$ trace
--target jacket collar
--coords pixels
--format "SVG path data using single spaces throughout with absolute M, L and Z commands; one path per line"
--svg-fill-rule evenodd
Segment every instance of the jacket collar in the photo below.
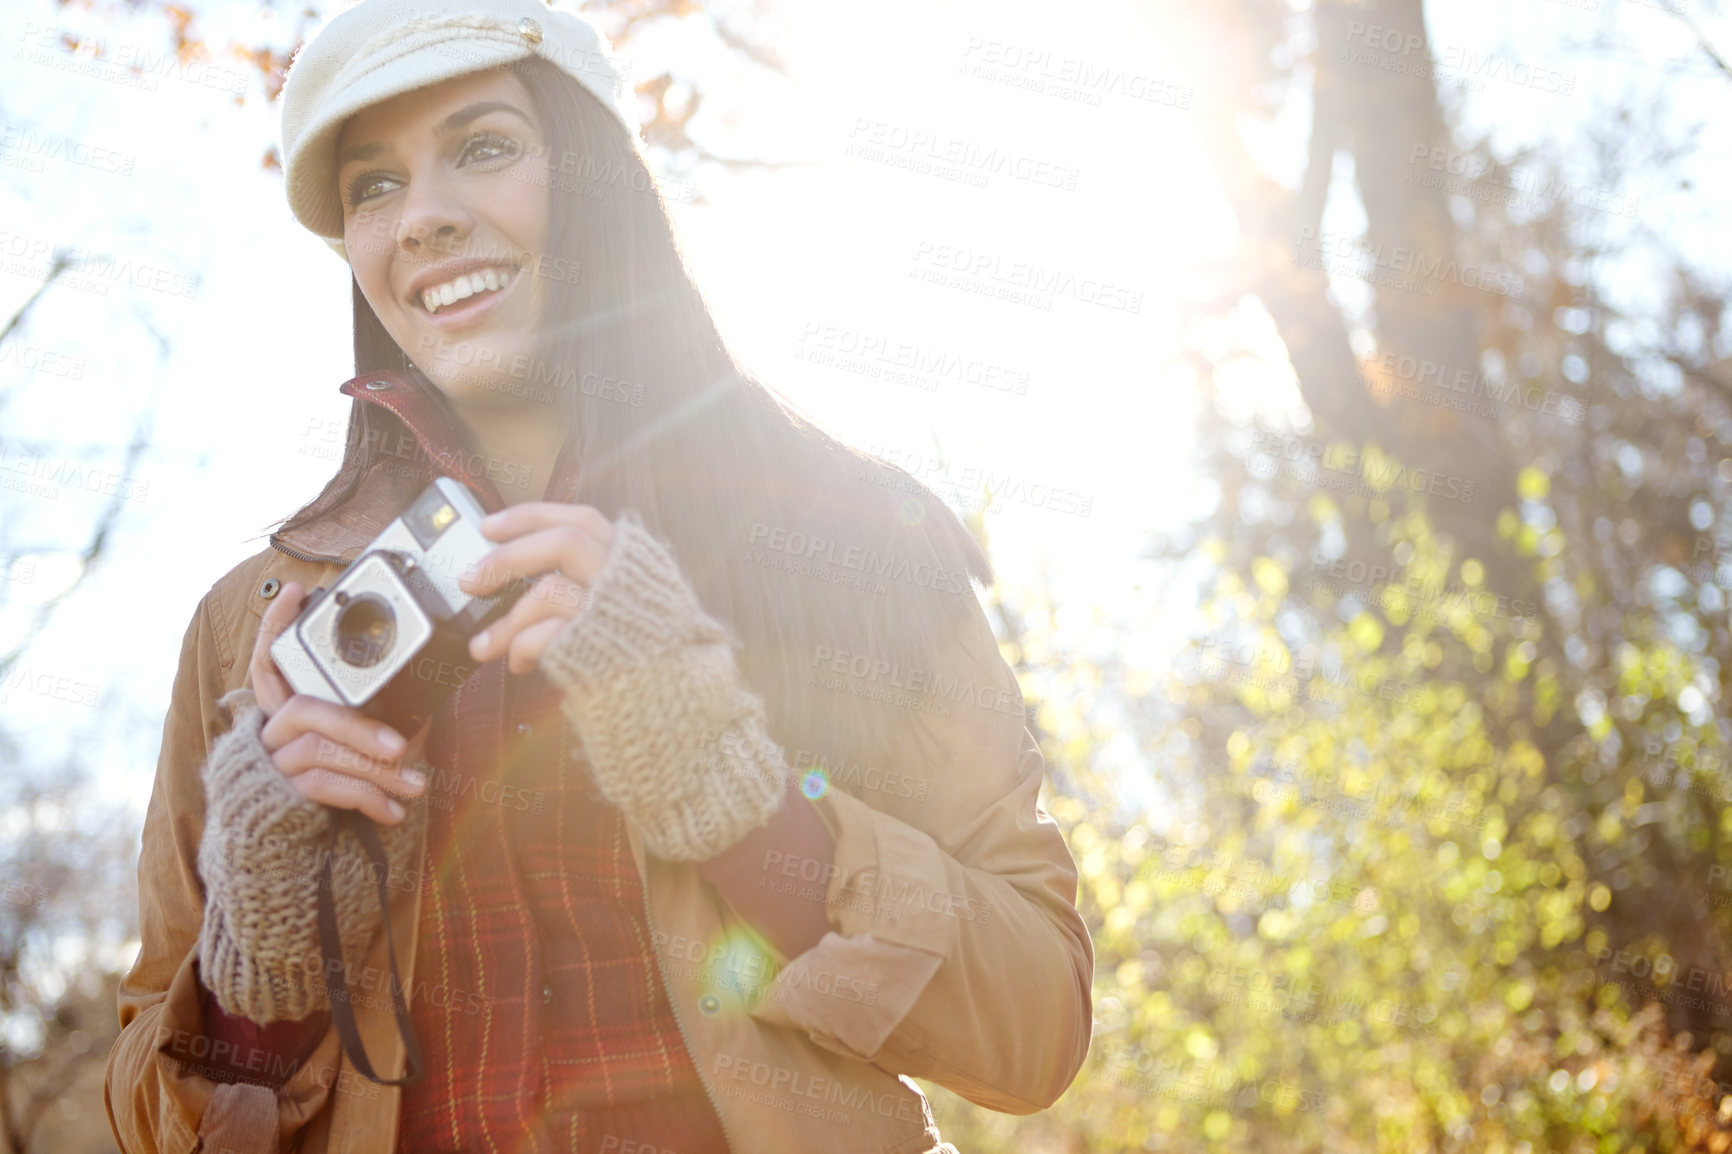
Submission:
M 338 389 L 359 404 L 377 404 L 398 416 L 413 435 L 415 444 L 385 442 L 379 459 L 362 478 L 355 493 L 341 505 L 312 524 L 270 534 L 271 546 L 304 560 L 352 562 L 413 500 L 436 476 L 448 476 L 465 484 L 489 513 L 507 506 L 479 457 L 470 450 L 468 436 L 444 407 L 427 394 L 430 386 L 417 374 L 374 372 L 352 377 Z M 574 498 L 578 473 L 574 441 L 568 438 L 557 460 L 544 500 L 568 503 Z

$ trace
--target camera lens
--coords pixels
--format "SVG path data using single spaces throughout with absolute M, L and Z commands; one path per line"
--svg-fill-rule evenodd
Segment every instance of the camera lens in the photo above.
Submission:
M 339 613 L 334 627 L 336 652 L 340 658 L 354 667 L 367 668 L 376 664 L 390 652 L 396 636 L 396 619 L 393 610 L 382 598 L 372 594 L 364 594 L 350 600 Z

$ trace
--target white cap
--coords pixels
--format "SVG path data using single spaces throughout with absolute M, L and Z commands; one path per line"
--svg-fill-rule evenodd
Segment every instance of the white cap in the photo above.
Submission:
M 281 147 L 289 205 L 297 219 L 344 257 L 342 208 L 336 189 L 335 146 L 343 122 L 360 110 L 403 93 L 475 71 L 494 68 L 534 56 L 574 77 L 635 136 L 637 130 L 627 106 L 629 91 L 603 34 L 581 16 L 547 7 L 538 0 L 365 0 L 329 20 L 295 56 L 282 91 Z

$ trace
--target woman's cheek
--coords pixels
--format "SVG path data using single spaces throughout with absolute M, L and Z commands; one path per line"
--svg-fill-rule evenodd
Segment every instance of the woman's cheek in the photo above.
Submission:
M 541 155 L 500 172 L 488 199 L 489 207 L 508 239 L 537 254 L 544 252 L 549 223 L 552 191 L 550 167 L 543 148 Z
M 373 291 L 381 275 L 380 268 L 384 266 L 395 243 L 395 218 L 379 212 L 352 213 L 345 226 L 344 242 L 349 261 L 370 300 L 374 299 Z

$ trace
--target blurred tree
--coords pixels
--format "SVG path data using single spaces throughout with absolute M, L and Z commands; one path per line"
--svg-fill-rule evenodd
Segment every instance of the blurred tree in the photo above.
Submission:
M 119 1027 L 113 1009 L 118 972 L 131 961 L 123 947 L 134 935 L 129 895 L 137 846 L 133 816 L 93 798 L 91 785 L 80 764 L 51 768 L 36 764 L 6 731 L 0 733 L 0 912 L 0 1152 L 22 1154 L 35 1150 L 111 1150 L 107 1121 L 88 1089 L 93 1075 L 99 1088 L 104 1059 Z M 140 461 L 149 447 L 153 401 L 138 416 L 133 437 L 124 445 L 67 446 L 15 436 L 1 449 L 13 470 L 43 461 L 72 487 L 92 459 L 119 459 L 111 495 L 86 519 L 42 498 L 31 485 L 7 485 L 0 503 L 0 609 L 24 598 L 0 647 L 0 702 L 94 692 L 94 688 L 26 662 L 44 629 L 104 560 L 130 509 Z M 33 313 L 75 261 L 57 252 L 40 284 L 0 327 L 0 349 L 21 347 L 30 333 Z M 0 392 L 0 413 L 17 404 L 22 384 Z M 40 374 L 24 379 L 44 385 Z
M 1256 174 L 1230 124 L 1295 73 L 1279 67 L 1276 40 L 1293 29 L 1272 4 L 1223 5 L 1210 10 L 1233 23 L 1203 32 L 1245 54 L 1202 107 L 1215 110 L 1221 130 L 1206 132 L 1243 229 L 1241 279 L 1273 318 L 1313 427 L 1280 431 L 1263 445 L 1285 449 L 1289 431 L 1347 443 L 1339 462 L 1385 450 L 1411 470 L 1474 485 L 1474 499 L 1427 502 L 1446 564 L 1425 578 L 1475 588 L 1532 609 L 1531 626 L 1475 647 L 1474 670 L 1515 669 L 1523 707 L 1510 713 L 1502 735 L 1535 743 L 1550 780 L 1585 818 L 1580 849 L 1606 894 L 1586 913 L 1620 949 L 1643 943 L 1723 975 L 1732 965 L 1709 898 L 1721 813 L 1684 777 L 1651 773 L 1650 747 L 1698 769 L 1700 742 L 1723 749 L 1725 732 L 1711 722 L 1725 672 L 1711 654 L 1725 648 L 1725 598 L 1701 561 L 1716 558 L 1725 542 L 1708 534 L 1725 502 L 1728 425 L 1723 382 L 1725 298 L 1650 230 L 1610 228 L 1673 168 L 1657 150 L 1666 106 L 1646 93 L 1621 110 L 1600 154 L 1572 167 L 1558 154 L 1498 159 L 1486 146 L 1458 144 L 1438 116 L 1435 80 L 1448 70 L 1400 66 L 1462 57 L 1430 43 L 1419 0 L 1316 4 L 1309 33 L 1313 128 L 1303 187 L 1293 196 Z M 1296 562 L 1318 576 L 1318 559 L 1411 576 L 1409 540 L 1383 502 L 1321 513 L 1315 487 L 1297 486 L 1312 517 L 1268 515 L 1296 487 L 1235 481 L 1246 471 L 1217 460 L 1226 487 L 1218 521 L 1228 569 L 1249 570 L 1261 557 Z M 1368 316 L 1352 318 L 1330 300 L 1328 276 L 1293 259 L 1303 235 L 1323 237 L 1324 192 L 1346 157 L 1366 222 L 1349 254 L 1367 260 Z M 1641 254 L 1678 290 L 1653 313 L 1636 316 L 1609 293 L 1613 262 Z M 1724 1050 L 1732 1041 L 1704 1013 L 1671 1002 L 1669 1025 Z M 1378 600 L 1374 582 L 1345 598 L 1293 598 L 1324 621 Z M 1450 407 L 1459 373 L 1489 414 Z M 1397 652 L 1407 634 L 1389 630 L 1377 652 Z M 1213 444 L 1246 446 L 1222 424 Z M 1324 254 L 1338 258 L 1344 246 L 1324 240 Z
M 1066 649 L 1038 595 L 1021 599 L 1029 631 L 1006 642 L 1043 717 L 1055 783 L 1100 785 L 1052 792 L 1051 810 L 1069 829 L 1097 942 L 1097 1041 L 1089 1069 L 1050 1115 L 1026 1121 L 989 1116 L 939 1092 L 940 1117 L 963 1149 L 1583 1150 L 1732 1148 L 1728 842 L 1727 589 L 1725 510 L 1732 477 L 1725 292 L 1635 211 L 1679 179 L 1679 95 L 1660 84 L 1628 86 L 1586 155 L 1544 145 L 1513 156 L 1456 135 L 1440 112 L 1438 86 L 1511 71 L 1509 61 L 1431 43 L 1419 0 L 1231 1 L 1172 13 L 1169 25 L 1209 67 L 1192 109 L 1240 228 L 1235 254 L 1188 318 L 1188 354 L 1167 382 L 1197 382 L 1216 511 L 1156 550 L 1198 583 L 1210 628 L 1175 672 L 1106 668 Z M 1297 101 L 1312 121 L 1301 179 L 1283 184 L 1245 142 Z M 1137 726 L 1149 790 L 1110 783 L 1116 732 Z M 1691 55 L 1653 67 L 1670 85 L 1721 69 L 1697 40 Z M 1286 408 L 1248 401 L 1242 381 L 1291 375 L 1297 395 Z M 1357 199 L 1364 223 L 1325 227 L 1332 191 Z M 1533 65 L 1521 75 L 1567 96 L 1576 76 Z M 1628 290 L 1632 268 L 1661 299 Z
M 126 512 L 136 481 L 139 462 L 149 446 L 151 411 L 148 407 L 138 420 L 132 440 L 120 450 L 121 461 L 113 493 L 88 526 L 60 523 L 61 530 L 72 530 L 71 538 L 62 532 L 45 538 L 36 534 L 36 519 L 22 515 L 21 508 L 33 499 L 13 500 L 11 509 L 0 512 L 0 608 L 13 599 L 21 585 L 32 584 L 39 566 L 56 561 L 69 562 L 55 567 L 70 574 L 53 593 L 31 605 L 19 634 L 0 643 L 0 682 L 7 678 L 61 605 L 105 558 L 114 534 Z M 0 347 L 20 342 L 27 330 L 28 317 L 63 274 L 76 267 L 71 256 L 64 252 L 55 253 L 40 284 L 0 327 Z M 4 413 L 17 399 L 12 390 L 0 391 L 0 413 Z M 97 446 L 97 455 L 109 455 L 110 446 Z M 30 444 L 31 451 L 41 451 L 42 445 Z
M 52 774 L 6 775 L 0 782 L 0 928 L 0 1149 L 5 1152 L 113 1150 L 100 1092 L 104 1062 L 118 1030 L 113 1005 L 119 973 L 131 960 L 128 945 L 135 933 L 126 903 L 114 898 L 131 888 L 136 854 L 130 813 L 91 802 L 92 784 L 74 765 Z M 8 765 L 18 765 L 24 754 L 10 738 L 0 739 L 0 755 Z

